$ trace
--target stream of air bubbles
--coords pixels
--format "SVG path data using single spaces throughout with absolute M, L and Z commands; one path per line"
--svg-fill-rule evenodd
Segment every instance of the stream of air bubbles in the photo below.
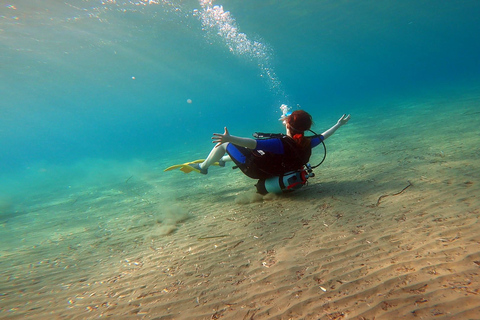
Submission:
M 201 10 L 194 10 L 194 15 L 200 17 L 202 24 L 202 28 L 210 35 L 216 35 L 221 38 L 229 50 L 235 55 L 244 57 L 256 64 L 260 70 L 260 76 L 265 79 L 269 88 L 281 99 L 286 99 L 286 95 L 272 65 L 271 58 L 272 54 L 270 49 L 266 45 L 261 42 L 250 39 L 245 33 L 240 32 L 239 28 L 234 18 L 230 12 L 224 10 L 223 6 L 219 5 L 213 5 L 213 0 L 199 0 Z

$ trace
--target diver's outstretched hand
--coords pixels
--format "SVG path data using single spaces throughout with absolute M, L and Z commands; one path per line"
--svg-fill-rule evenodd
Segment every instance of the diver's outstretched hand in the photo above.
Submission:
M 226 126 L 224 129 L 224 134 L 222 134 L 214 133 L 212 139 L 212 143 L 216 143 L 215 147 L 217 147 L 222 144 L 226 142 L 230 142 L 229 137 L 230 139 L 230 135 L 228 130 Z
M 257 144 L 256 140 L 250 138 L 246 138 L 234 136 L 230 135 L 228 130 L 226 126 L 224 129 L 224 134 L 213 133 L 212 142 L 216 143 L 215 148 L 216 148 L 225 143 L 232 143 L 239 146 L 244 147 L 251 149 L 255 148 Z
M 344 114 L 337 122 L 336 124 L 322 134 L 325 140 L 326 139 L 332 135 L 336 130 L 347 123 L 350 119 L 350 115 Z
M 337 124 L 341 126 L 346 124 L 350 119 L 350 114 L 346 115 L 345 113 L 338 121 Z

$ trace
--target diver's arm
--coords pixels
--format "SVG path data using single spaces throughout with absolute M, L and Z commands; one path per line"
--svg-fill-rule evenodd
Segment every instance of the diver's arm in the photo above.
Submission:
M 213 133 L 212 142 L 217 144 L 214 146 L 217 147 L 222 144 L 227 142 L 250 149 L 255 149 L 257 145 L 257 141 L 253 139 L 234 136 L 231 136 L 228 131 L 227 127 L 225 127 L 225 131 L 224 134 Z
M 336 124 L 322 134 L 325 140 L 326 139 L 332 135 L 335 131 L 343 125 L 347 123 L 350 119 L 350 115 L 348 115 L 344 114 L 337 122 Z

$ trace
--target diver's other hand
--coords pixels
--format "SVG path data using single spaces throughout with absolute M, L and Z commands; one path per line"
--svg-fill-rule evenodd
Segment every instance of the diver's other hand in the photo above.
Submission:
M 226 142 L 229 142 L 230 135 L 226 126 L 224 129 L 224 134 L 222 134 L 214 133 L 212 139 L 212 143 L 216 143 L 215 147 L 217 147 L 222 144 Z
M 350 119 L 350 114 L 345 114 L 338 120 L 337 124 L 341 126 L 346 124 Z

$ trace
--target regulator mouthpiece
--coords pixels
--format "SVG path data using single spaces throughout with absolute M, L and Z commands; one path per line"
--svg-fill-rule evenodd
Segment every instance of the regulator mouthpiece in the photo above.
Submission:
M 287 104 L 282 104 L 280 107 L 281 112 L 282 110 L 282 115 L 279 119 L 279 121 L 283 121 L 284 125 L 287 117 L 291 115 L 291 108 L 286 105 Z

